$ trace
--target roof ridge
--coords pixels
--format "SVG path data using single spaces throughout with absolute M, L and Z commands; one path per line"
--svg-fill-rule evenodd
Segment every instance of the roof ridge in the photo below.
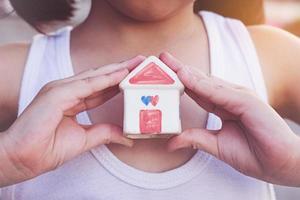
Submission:
M 182 91 L 183 92 L 184 87 L 182 83 L 177 76 L 177 74 L 158 58 L 155 56 L 150 56 L 146 59 L 132 71 L 129 74 L 120 84 L 120 88 L 124 90 L 125 89 L 130 87 L 131 88 L 151 88 L 159 86 L 161 89 L 172 88 L 176 88 Z M 164 72 L 156 76 L 155 75 L 151 81 L 151 76 L 154 73 L 150 71 L 152 67 L 152 69 L 155 70 L 153 67 L 158 67 Z M 151 66 L 150 66 L 152 62 L 153 63 L 157 66 Z M 143 72 L 148 72 L 148 74 L 143 74 Z M 158 70 L 153 72 L 156 73 L 160 71 Z M 138 78 L 144 78 L 144 80 L 140 79 Z M 137 76 L 141 76 L 142 77 L 137 77 Z

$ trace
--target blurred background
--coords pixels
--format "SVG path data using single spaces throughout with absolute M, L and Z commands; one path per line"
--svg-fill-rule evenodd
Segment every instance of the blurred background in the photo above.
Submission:
M 262 4 L 260 0 L 199 0 L 198 7 L 202 9 L 211 10 L 232 17 L 237 17 L 244 21 L 247 24 L 260 24 L 264 23 L 282 28 L 300 37 L 300 0 L 265 0 Z M 14 13 L 7 0 L 0 0 L 0 45 L 5 43 L 19 41 L 30 41 L 33 35 L 38 33 L 23 21 Z M 73 19 L 69 22 L 58 25 L 61 26 L 68 24 L 75 25 L 83 20 L 88 14 L 90 6 L 90 0 L 78 0 L 77 8 L 78 8 Z M 276 195 L 278 200 L 300 200 L 300 188 L 292 188 L 280 186 L 276 186 Z M 300 126 L 288 121 L 290 125 L 295 132 L 300 134 Z

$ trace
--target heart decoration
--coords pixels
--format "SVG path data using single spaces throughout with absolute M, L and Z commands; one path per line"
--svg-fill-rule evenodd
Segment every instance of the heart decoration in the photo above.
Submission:
M 151 96 L 142 96 L 141 99 L 143 103 L 144 103 L 147 107 L 150 102 L 151 102 L 152 98 Z
M 155 106 L 158 104 L 159 100 L 159 96 L 157 95 L 153 96 L 143 96 L 142 95 L 141 100 L 147 107 L 151 101 L 151 103 L 154 107 Z
M 155 106 L 157 105 L 159 100 L 159 96 L 157 94 L 156 96 L 152 96 L 151 103 L 154 107 Z

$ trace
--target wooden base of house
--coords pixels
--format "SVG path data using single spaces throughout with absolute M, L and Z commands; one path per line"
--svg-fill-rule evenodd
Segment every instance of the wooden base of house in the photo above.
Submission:
M 128 134 L 124 133 L 124 134 L 127 138 L 134 139 L 144 139 L 159 138 L 169 138 L 173 136 L 178 135 L 178 133 L 168 134 Z

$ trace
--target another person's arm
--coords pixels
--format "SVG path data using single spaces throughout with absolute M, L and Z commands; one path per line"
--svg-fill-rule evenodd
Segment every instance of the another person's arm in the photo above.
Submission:
M 169 142 L 168 146 L 169 150 L 173 151 L 182 148 L 191 147 L 203 150 L 213 155 L 219 159 L 227 163 L 237 170 L 247 175 L 273 183 L 294 186 L 300 186 L 300 139 L 288 126 L 272 107 L 264 103 L 250 90 L 240 86 L 232 84 L 217 78 L 208 76 L 199 72 L 190 72 L 189 68 L 169 54 L 162 54 L 160 57 L 167 65 L 175 71 L 180 79 L 186 87 L 186 93 L 197 102 L 200 106 L 208 111 L 216 114 L 222 119 L 223 125 L 220 131 L 212 131 L 197 128 L 185 130 L 181 135 L 173 137 Z

